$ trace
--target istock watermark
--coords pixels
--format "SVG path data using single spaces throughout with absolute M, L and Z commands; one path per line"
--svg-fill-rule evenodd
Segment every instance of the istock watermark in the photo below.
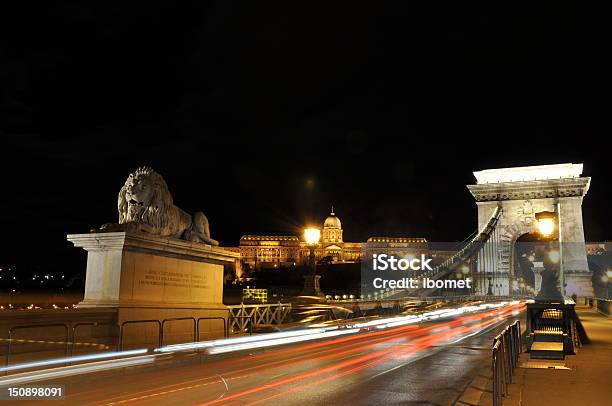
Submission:
M 414 271 L 432 270 L 430 263 L 434 258 L 426 258 L 425 254 L 421 254 L 420 258 L 398 258 L 392 255 L 382 254 L 373 254 L 372 264 L 374 270 L 379 270 L 383 271 L 388 269 L 393 270 L 416 270 Z
M 454 263 L 454 269 L 448 269 L 444 277 L 440 277 L 438 270 L 444 262 L 458 252 L 457 243 L 438 243 L 416 242 L 400 238 L 379 238 L 366 246 L 363 254 L 361 281 L 361 296 L 365 298 L 374 298 L 384 296 L 395 290 L 407 290 L 409 294 L 418 294 L 434 290 L 448 294 L 470 294 L 474 288 L 472 270 L 469 264 Z

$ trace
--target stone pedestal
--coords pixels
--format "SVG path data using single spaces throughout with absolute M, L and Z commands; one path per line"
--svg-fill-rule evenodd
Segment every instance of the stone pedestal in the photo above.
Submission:
M 70 235 L 66 238 L 77 247 L 85 249 L 88 253 L 84 300 L 76 306 L 80 308 L 118 308 L 118 323 L 124 334 L 123 341 L 130 337 L 141 338 L 154 342 L 151 337 L 164 336 L 164 343 L 192 341 L 203 337 L 202 326 L 209 326 L 203 329 L 212 330 L 213 319 L 219 325 L 214 328 L 221 336 L 223 321 L 219 318 L 227 318 L 227 310 L 223 303 L 223 265 L 235 262 L 239 254 L 206 244 L 167 238 L 160 238 L 141 233 L 110 232 Z
M 321 290 L 319 280 L 320 282 L 321 275 L 314 275 L 310 274 L 308 275 L 304 275 L 304 288 L 301 294 L 303 296 L 312 296 L 323 297 L 325 296 Z

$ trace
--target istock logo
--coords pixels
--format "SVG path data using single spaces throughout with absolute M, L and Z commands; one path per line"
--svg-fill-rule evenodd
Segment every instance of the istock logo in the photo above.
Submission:
M 433 260 L 430 258 L 426 259 L 423 253 L 420 258 L 399 258 L 399 259 L 392 255 L 382 254 L 373 254 L 373 270 L 422 270 L 420 271 L 429 270 L 433 270 L 429 264 Z

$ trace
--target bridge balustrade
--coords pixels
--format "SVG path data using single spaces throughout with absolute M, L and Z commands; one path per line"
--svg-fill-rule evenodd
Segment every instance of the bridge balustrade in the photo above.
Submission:
M 229 315 L 228 320 L 228 328 L 229 332 L 243 332 L 249 330 L 251 333 L 253 328 L 265 325 L 278 325 L 288 320 L 291 310 L 291 304 L 277 303 L 279 304 L 251 305 L 236 305 L 228 306 Z
M 522 348 L 520 323 L 517 319 L 512 325 L 506 327 L 503 332 L 495 337 L 492 352 L 492 362 L 491 367 L 492 371 L 493 401 L 493 406 L 502 406 L 503 402 L 503 398 L 508 392 L 508 385 L 512 383 L 513 374 L 518 365 L 518 361 Z

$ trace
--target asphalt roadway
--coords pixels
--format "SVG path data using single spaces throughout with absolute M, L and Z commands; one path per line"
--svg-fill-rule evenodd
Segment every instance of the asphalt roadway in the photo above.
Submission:
M 278 347 L 218 355 L 199 353 L 178 354 L 163 356 L 154 365 L 88 374 L 37 383 L 66 385 L 66 400 L 49 401 L 53 405 L 239 405 L 410 405 L 452 405 L 482 367 L 489 364 L 493 338 L 503 327 L 524 314 L 518 304 L 476 314 L 460 316 L 439 321 L 364 332 L 312 342 L 289 344 Z M 1 403 L 22 405 L 39 404 L 43 402 L 14 401 Z

